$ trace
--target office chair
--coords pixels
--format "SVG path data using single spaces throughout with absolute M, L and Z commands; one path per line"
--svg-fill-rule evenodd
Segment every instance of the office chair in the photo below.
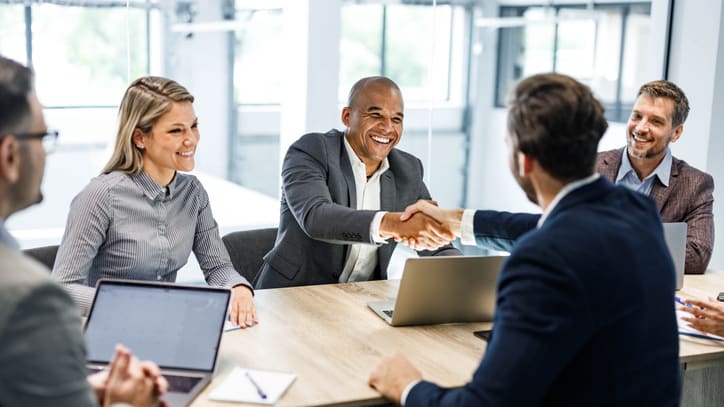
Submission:
M 273 248 L 277 233 L 277 228 L 269 228 L 265 229 L 258 229 L 239 231 L 230 233 L 223 236 L 222 239 L 230 256 L 233 267 L 253 285 L 257 276 L 259 270 L 263 263 L 263 256 Z
M 38 261 L 47 267 L 50 272 L 53 268 L 56 257 L 57 252 L 59 245 L 48 245 L 50 246 L 45 246 L 26 249 L 22 250 L 24 254 Z

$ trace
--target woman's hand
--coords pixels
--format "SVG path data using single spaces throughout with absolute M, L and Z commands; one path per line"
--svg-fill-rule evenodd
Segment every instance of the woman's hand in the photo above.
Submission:
M 239 285 L 232 288 L 232 294 L 230 303 L 229 314 L 230 320 L 233 324 L 242 328 L 250 327 L 259 322 L 256 313 L 255 307 L 253 301 L 253 297 L 252 290 L 248 287 L 243 285 Z

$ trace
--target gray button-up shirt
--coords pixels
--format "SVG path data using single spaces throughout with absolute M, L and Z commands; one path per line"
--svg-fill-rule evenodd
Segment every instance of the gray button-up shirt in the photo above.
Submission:
M 178 269 L 185 265 L 192 249 L 209 285 L 231 287 L 242 284 L 251 287 L 248 281 L 235 270 L 219 235 L 218 227 L 212 215 L 207 193 L 195 176 L 178 173 L 167 187 L 160 186 L 144 172 L 133 176 L 119 171 L 97 176 L 72 201 L 66 227 L 53 270 L 53 276 L 67 288 L 74 299 L 86 313 L 93 298 L 96 281 L 101 278 L 116 278 L 175 282 Z

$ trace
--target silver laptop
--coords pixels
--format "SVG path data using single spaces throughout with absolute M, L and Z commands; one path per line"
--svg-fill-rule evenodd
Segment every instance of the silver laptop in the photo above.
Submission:
M 676 222 L 674 223 L 663 223 L 664 235 L 666 242 L 675 266 L 676 278 L 676 290 L 680 290 L 683 286 L 684 273 L 685 269 L 686 248 L 687 236 L 687 224 L 684 222 Z
M 502 263 L 506 256 L 438 256 L 438 257 L 407 258 L 405 265 L 396 300 L 368 302 L 368 306 L 378 315 L 393 326 L 432 324 L 462 322 L 479 322 L 492 320 L 496 301 L 496 286 Z
M 229 289 L 200 286 L 188 286 L 140 281 L 110 280 L 101 279 L 98 283 L 94 299 L 84 328 L 87 347 L 87 359 L 89 371 L 103 368 L 109 364 L 115 352 L 115 344 L 123 344 L 142 360 L 149 360 L 158 364 L 169 383 L 169 392 L 163 397 L 172 407 L 185 406 L 208 384 L 215 369 L 221 336 L 230 297 Z

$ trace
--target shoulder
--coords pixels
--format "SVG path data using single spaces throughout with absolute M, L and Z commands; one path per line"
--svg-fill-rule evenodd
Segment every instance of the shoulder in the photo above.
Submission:
M 119 171 L 115 171 L 107 174 L 102 174 L 91 179 L 87 186 L 79 193 L 79 196 L 87 196 L 97 200 L 107 197 L 132 182 L 130 176 L 125 173 Z
M 36 261 L 1 244 L 0 245 L 0 255 L 3 259 L 0 269 L 0 280 L 4 281 L 0 287 L 0 328 L 4 325 L 17 306 L 31 298 L 51 299 L 56 297 L 68 303 L 72 302 L 65 291 L 51 279 L 49 270 Z
M 341 146 L 344 133 L 336 129 L 332 129 L 325 133 L 309 133 L 305 134 L 292 144 L 293 147 L 305 150 L 314 149 L 328 149 L 337 146 Z
M 208 201 L 206 190 L 200 180 L 196 176 L 185 173 L 176 173 L 175 187 L 177 192 L 175 194 L 183 197 L 184 200 L 191 199 L 199 199 L 203 201 Z
M 407 152 L 394 148 L 389 154 L 387 158 L 390 166 L 390 170 L 394 173 L 396 177 L 401 176 L 405 177 L 408 176 L 414 179 L 422 178 L 423 174 L 423 165 L 421 160 L 415 156 Z
M 191 188 L 204 190 L 203 186 L 201 182 L 195 175 L 184 173 L 177 172 L 175 181 L 175 185 L 179 188 Z
M 608 165 L 620 162 L 623 152 L 623 148 L 616 149 L 599 152 L 597 155 L 597 163 L 600 167 L 600 165 Z
M 709 174 L 694 167 L 690 165 L 685 161 L 672 156 L 672 163 L 673 171 L 679 175 L 688 179 L 697 180 L 701 182 L 713 183 L 713 177 Z

